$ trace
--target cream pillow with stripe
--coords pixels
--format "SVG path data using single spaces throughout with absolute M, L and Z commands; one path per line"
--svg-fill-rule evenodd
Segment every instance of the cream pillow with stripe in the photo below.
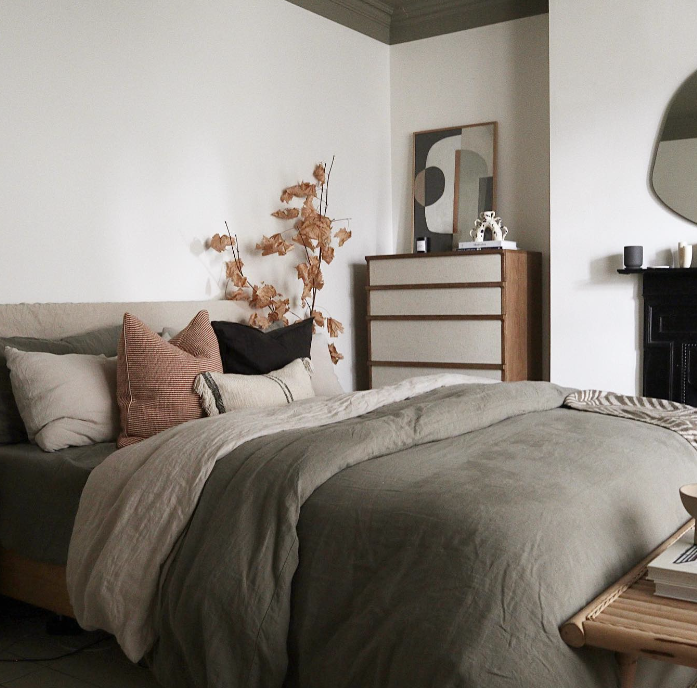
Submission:
M 226 374 L 215 372 L 205 372 L 197 376 L 194 389 L 201 399 L 201 405 L 209 416 L 216 415 L 239 409 L 250 408 L 265 408 L 281 406 L 297 401 L 315 396 L 311 379 L 312 367 L 309 359 L 296 359 L 279 370 L 263 375 Z

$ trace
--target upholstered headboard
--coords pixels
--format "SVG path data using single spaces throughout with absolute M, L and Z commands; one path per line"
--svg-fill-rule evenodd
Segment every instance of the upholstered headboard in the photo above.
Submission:
M 99 303 L 0 304 L 0 336 L 24 336 L 44 338 L 59 338 L 82 333 L 101 328 L 121 324 L 124 312 L 129 312 L 143 320 L 152 329 L 159 332 L 163 327 L 182 328 L 201 310 L 207 310 L 212 320 L 247 321 L 250 311 L 239 302 L 216 300 L 212 301 L 166 302 Z

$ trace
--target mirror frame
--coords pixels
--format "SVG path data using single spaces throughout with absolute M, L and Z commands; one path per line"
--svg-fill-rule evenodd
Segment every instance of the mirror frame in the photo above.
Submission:
M 654 173 L 656 165 L 659 148 L 669 115 L 678 95 L 687 82 L 697 75 L 697 69 L 686 77 L 675 90 L 668 103 L 665 108 L 655 140 L 648 175 L 648 186 L 651 193 L 655 200 L 659 202 L 662 207 L 666 209 L 672 214 L 694 225 L 697 225 L 697 220 L 687 217 L 667 204 L 659 195 L 654 186 Z

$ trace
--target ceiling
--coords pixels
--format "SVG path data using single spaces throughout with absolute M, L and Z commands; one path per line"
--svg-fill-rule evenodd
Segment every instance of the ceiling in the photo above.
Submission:
M 548 0 L 286 0 L 292 3 L 388 44 L 395 44 L 454 32 L 548 12 Z

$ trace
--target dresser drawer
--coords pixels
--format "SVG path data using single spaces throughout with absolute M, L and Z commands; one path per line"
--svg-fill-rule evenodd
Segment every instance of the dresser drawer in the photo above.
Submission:
M 369 277 L 371 286 L 391 285 L 430 284 L 484 282 L 502 282 L 502 256 L 498 254 L 485 254 L 483 255 L 463 255 L 385 259 L 373 260 L 369 261 Z
M 498 320 L 452 320 L 416 321 L 402 320 L 392 321 L 374 320 L 370 323 L 371 361 L 433 362 L 481 364 L 502 364 L 502 322 Z
M 371 366 L 372 384 L 372 388 L 382 387 L 396 384 L 408 378 L 443 373 L 454 373 L 486 378 L 501 381 L 502 379 L 502 370 L 460 369 L 450 369 L 426 367 L 412 366 L 397 367 L 393 366 Z
M 369 300 L 371 316 L 397 315 L 501 315 L 502 309 L 501 287 L 471 288 L 406 289 L 370 290 Z

